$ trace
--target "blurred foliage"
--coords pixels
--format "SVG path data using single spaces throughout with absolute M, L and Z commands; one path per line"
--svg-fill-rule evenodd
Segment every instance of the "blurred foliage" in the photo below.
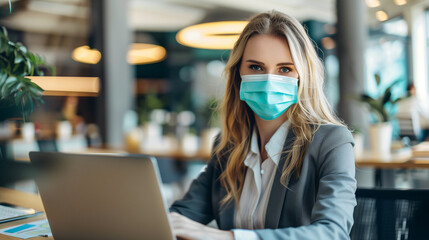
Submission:
M 358 98 L 359 101 L 365 103 L 369 109 L 374 115 L 379 122 L 388 122 L 390 119 L 390 115 L 387 106 L 389 104 L 393 106 L 403 98 L 399 98 L 393 99 L 392 94 L 392 88 L 403 80 L 397 80 L 390 84 L 384 91 L 380 89 L 381 78 L 379 74 L 374 75 L 379 94 L 379 98 L 374 98 L 365 93 L 361 94 Z
M 41 67 L 45 66 L 45 61 L 41 56 L 29 52 L 25 46 L 19 42 L 15 43 L 9 40 L 7 31 L 5 27 L 2 27 L 0 31 L 0 107 L 7 110 L 9 113 L 14 106 L 24 119 L 33 111 L 34 105 L 43 103 L 42 95 L 43 89 L 26 77 L 27 76 L 43 76 L 44 74 Z M 55 75 L 55 70 L 53 66 L 48 66 L 51 70 L 53 75 Z M 2 114 L 2 118 L 8 114 Z
M 220 102 L 220 100 L 216 98 L 209 98 L 206 103 L 201 109 L 200 107 L 199 113 L 203 119 L 203 120 L 207 125 L 203 128 L 218 127 L 220 126 L 219 118 L 218 109 Z
M 158 96 L 155 91 L 150 91 L 150 92 L 146 94 L 141 98 L 138 100 L 137 109 L 138 114 L 139 118 L 139 124 L 142 124 L 150 121 L 150 114 L 153 110 L 157 109 L 161 109 L 164 108 L 164 102 Z

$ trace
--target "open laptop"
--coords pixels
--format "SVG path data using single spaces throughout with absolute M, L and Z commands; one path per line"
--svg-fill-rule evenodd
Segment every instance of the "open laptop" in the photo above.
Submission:
M 125 239 L 129 240 L 136 239 L 153 239 L 168 240 L 175 239 L 172 230 L 167 213 L 168 209 L 160 189 L 160 180 L 157 165 L 154 157 L 143 155 L 93 154 L 77 154 L 42 152 L 30 152 L 30 159 L 36 170 L 36 181 L 50 226 L 55 240 L 80 239 Z

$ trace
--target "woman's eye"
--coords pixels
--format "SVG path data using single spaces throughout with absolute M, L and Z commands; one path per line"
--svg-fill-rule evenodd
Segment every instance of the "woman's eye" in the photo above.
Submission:
M 250 65 L 249 68 L 253 70 L 259 71 L 263 69 L 259 66 L 257 65 Z
M 292 70 L 288 67 L 281 67 L 280 70 L 280 72 L 285 73 L 287 73 L 291 71 Z

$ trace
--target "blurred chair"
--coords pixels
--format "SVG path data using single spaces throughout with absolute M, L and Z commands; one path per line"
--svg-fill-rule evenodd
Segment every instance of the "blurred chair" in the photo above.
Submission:
M 426 223 L 429 215 L 429 189 L 418 189 L 409 190 L 391 189 L 357 189 L 356 193 L 357 203 L 354 213 L 354 225 L 350 235 L 352 240 L 383 240 L 387 239 L 398 240 L 412 240 L 429 239 L 429 228 Z
M 398 115 L 397 117 L 399 125 L 400 132 L 399 134 L 401 139 L 406 138 L 413 142 L 418 142 L 423 140 L 422 137 L 422 130 L 420 124 L 419 117 L 417 113 L 417 112 L 412 111 L 409 115 Z
M 0 186 L 4 186 L 8 187 L 11 184 L 18 181 L 30 179 L 34 176 L 34 171 L 30 164 L 23 162 L 11 161 L 13 160 L 8 159 L 2 154 L 2 150 L 0 148 Z
M 55 139 L 42 139 L 44 140 L 38 139 L 37 142 L 39 149 L 42 152 L 58 152 L 58 149 L 57 144 Z

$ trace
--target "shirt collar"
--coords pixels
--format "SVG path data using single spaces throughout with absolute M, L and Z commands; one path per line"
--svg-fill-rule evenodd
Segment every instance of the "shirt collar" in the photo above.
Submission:
M 288 120 L 279 127 L 268 142 L 265 147 L 268 155 L 276 165 L 278 165 L 288 131 L 290 123 Z M 255 127 L 253 130 L 251 141 L 250 152 L 248 153 L 244 163 L 246 166 L 252 168 L 255 164 L 259 163 L 259 157 L 260 153 L 258 143 L 258 136 Z M 252 155 L 256 155 L 258 157 L 252 157 Z
M 279 163 L 281 154 L 282 154 L 285 141 L 287 136 L 290 123 L 291 122 L 287 121 L 282 124 L 274 134 L 266 145 L 265 148 L 269 157 L 273 160 L 273 161 L 277 166 Z

